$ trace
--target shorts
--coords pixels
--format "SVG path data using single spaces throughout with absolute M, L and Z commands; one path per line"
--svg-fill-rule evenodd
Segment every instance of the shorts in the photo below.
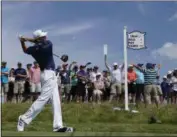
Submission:
M 136 84 L 130 83 L 128 85 L 128 93 L 133 94 L 137 93 L 136 92 Z
M 77 92 L 77 86 L 72 86 L 71 89 L 70 93 L 72 96 L 76 96 Z
M 151 95 L 152 97 L 153 98 L 158 101 L 159 98 L 157 89 L 157 85 L 145 85 L 144 89 L 144 93 L 146 102 L 148 102 L 149 105 L 151 101 Z
M 121 91 L 123 95 L 125 92 L 125 84 L 123 82 L 121 85 Z
M 7 83 L 2 83 L 1 86 L 2 94 L 7 94 L 9 89 L 9 84 Z
M 25 82 L 23 81 L 15 81 L 14 88 L 14 94 L 19 94 L 17 93 L 22 94 L 24 91 L 24 86 Z
M 61 87 L 61 93 L 64 94 L 69 94 L 71 89 L 71 85 L 69 84 L 63 84 Z
M 95 95 L 102 95 L 103 94 L 101 90 L 94 90 L 93 93 Z
M 172 96 L 176 97 L 177 95 L 177 91 L 173 90 Z
M 85 97 L 86 93 L 86 91 L 85 84 L 81 82 L 79 82 L 77 88 L 77 95 L 80 97 Z
M 163 95 L 162 90 L 160 85 L 157 85 L 157 89 L 158 95 L 161 95 L 159 96 Z
M 41 83 L 36 83 L 38 84 L 31 83 L 30 92 L 33 93 L 40 93 L 41 91 Z
M 136 100 L 139 101 L 141 100 L 141 96 L 143 96 L 144 99 L 144 84 L 136 84 Z
M 120 95 L 122 93 L 122 89 L 121 86 L 122 88 L 121 83 L 115 83 L 111 85 L 111 94 L 115 94 Z

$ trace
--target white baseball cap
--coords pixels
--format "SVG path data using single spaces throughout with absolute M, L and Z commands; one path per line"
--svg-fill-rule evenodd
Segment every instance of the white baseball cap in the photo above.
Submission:
M 168 79 L 167 78 L 166 74 L 165 76 L 163 76 L 164 79 Z
M 172 74 L 173 71 L 170 70 L 170 72 L 169 70 L 167 74 Z
M 114 62 L 113 65 L 114 66 L 118 66 L 118 63 Z
M 34 38 L 42 37 L 47 36 L 47 32 L 45 32 L 39 29 L 39 30 L 34 31 L 33 34 Z
M 101 76 L 102 75 L 99 71 L 96 75 L 97 76 Z
M 128 67 L 132 67 L 134 66 L 130 64 L 129 66 L 128 64 Z

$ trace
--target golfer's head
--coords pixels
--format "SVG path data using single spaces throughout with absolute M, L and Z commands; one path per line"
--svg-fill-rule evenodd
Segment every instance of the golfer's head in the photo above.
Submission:
M 40 30 L 37 30 L 33 32 L 33 36 L 37 41 L 38 42 L 39 42 L 46 39 L 47 37 L 47 32 L 43 31 L 39 29 Z

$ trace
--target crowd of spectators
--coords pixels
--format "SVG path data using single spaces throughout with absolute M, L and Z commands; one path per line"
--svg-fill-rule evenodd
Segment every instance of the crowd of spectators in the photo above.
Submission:
M 106 102 L 110 103 L 117 100 L 117 103 L 124 103 L 124 97 L 125 89 L 124 91 L 125 77 L 124 64 L 119 64 L 115 62 L 112 66 L 109 66 L 107 62 L 107 58 L 105 55 L 105 64 L 106 70 L 100 71 L 99 66 L 90 67 L 92 63 L 88 62 L 87 64 L 78 65 L 77 62 L 73 62 L 70 64 L 65 63 L 57 67 L 56 71 L 56 75 L 58 80 L 58 87 L 62 103 L 77 102 L 77 103 L 86 102 L 99 103 Z M 160 104 L 165 102 L 169 104 L 177 104 L 177 68 L 172 71 L 168 71 L 166 75 L 161 78 L 159 71 L 162 66 L 150 63 L 144 64 L 134 64 L 128 65 L 127 75 L 129 102 L 138 106 L 138 104 L 143 103 L 147 106 L 149 104 L 154 103 L 158 106 Z M 9 69 L 6 62 L 2 62 L 1 71 L 1 95 L 4 99 L 4 103 L 8 102 L 13 103 L 31 102 L 35 101 L 42 91 L 41 87 L 40 78 L 40 68 L 37 62 L 35 62 L 32 64 L 27 64 L 25 69 L 22 64 L 18 61 L 17 68 L 13 68 Z

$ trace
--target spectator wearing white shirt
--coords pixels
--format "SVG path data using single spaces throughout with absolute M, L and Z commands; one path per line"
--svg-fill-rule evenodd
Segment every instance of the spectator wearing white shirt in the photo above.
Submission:
M 93 70 L 90 74 L 90 78 L 93 83 L 96 81 L 96 76 L 97 74 L 101 74 L 100 78 L 101 77 L 102 79 L 102 75 L 99 71 L 98 72 L 99 68 L 98 66 L 94 66 Z
M 102 79 L 101 78 L 101 73 L 97 73 L 96 76 L 96 81 L 94 83 L 93 100 L 93 101 L 98 103 L 99 105 L 101 102 L 101 95 L 104 93 L 102 92 L 104 89 L 104 83 Z
M 122 74 L 121 74 L 123 70 L 124 66 L 125 65 L 120 65 L 119 67 L 118 63 L 114 62 L 116 63 L 113 63 L 113 70 L 112 68 L 108 66 L 107 61 L 107 56 L 105 56 L 105 65 L 109 72 L 110 72 L 111 76 L 111 90 L 110 95 L 109 102 L 112 102 L 113 98 L 117 97 L 117 101 L 118 101 L 121 95 L 122 89 Z
M 171 81 L 172 81 L 172 91 L 173 89 L 172 94 L 172 103 L 175 104 L 177 103 L 177 71 L 174 71 L 173 74 Z

